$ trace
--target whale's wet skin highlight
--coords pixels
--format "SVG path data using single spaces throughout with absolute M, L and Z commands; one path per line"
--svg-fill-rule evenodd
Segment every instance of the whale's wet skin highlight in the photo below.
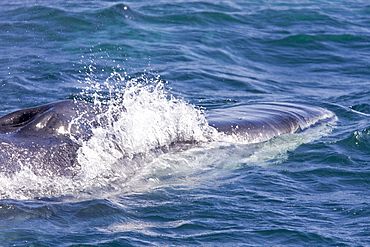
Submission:
M 369 226 L 370 203 L 369 192 L 369 115 L 369 7 L 366 2 L 292 1 L 202 1 L 139 1 L 30 1 L 0 2 L 0 105 L 0 174 L 0 246 L 142 246 L 191 245 L 230 246 L 366 246 L 370 241 Z

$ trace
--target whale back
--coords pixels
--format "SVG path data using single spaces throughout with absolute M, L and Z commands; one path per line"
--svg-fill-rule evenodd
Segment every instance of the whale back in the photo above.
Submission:
M 263 104 L 236 106 L 228 108 L 214 110 L 209 112 L 207 118 L 210 125 L 214 127 L 220 132 L 230 135 L 236 135 L 241 137 L 248 143 L 254 143 L 263 142 L 281 134 L 294 133 L 305 129 L 319 122 L 332 119 L 335 115 L 330 111 L 321 107 L 309 106 L 299 104 L 287 103 L 265 103 Z

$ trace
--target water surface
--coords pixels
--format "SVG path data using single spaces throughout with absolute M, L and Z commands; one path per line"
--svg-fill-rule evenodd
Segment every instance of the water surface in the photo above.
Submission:
M 0 4 L 0 115 L 23 108 L 66 99 L 91 100 L 95 92 L 103 99 L 109 97 L 109 92 L 120 93 L 131 80 L 153 83 L 166 82 L 163 92 L 195 107 L 217 109 L 268 101 L 280 101 L 310 104 L 327 108 L 338 116 L 336 126 L 315 128 L 305 133 L 283 136 L 258 145 L 231 144 L 225 145 L 213 143 L 179 152 L 170 152 L 141 163 L 127 179 L 76 180 L 72 183 L 59 178 L 52 181 L 26 174 L 10 180 L 2 179 L 0 209 L 0 242 L 5 246 L 118 246 L 164 245 L 323 246 L 366 246 L 370 240 L 370 198 L 368 192 L 370 188 L 370 130 L 369 79 L 370 5 L 365 1 L 244 1 L 71 1 L 17 0 Z M 158 98 L 152 100 L 159 105 Z

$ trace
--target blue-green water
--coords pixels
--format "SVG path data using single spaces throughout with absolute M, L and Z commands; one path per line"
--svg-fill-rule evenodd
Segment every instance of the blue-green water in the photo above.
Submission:
M 0 2 L 0 113 L 5 114 L 18 109 L 71 98 L 87 99 L 95 92 L 108 96 L 113 71 L 127 80 L 135 79 L 167 82 L 165 91 L 196 106 L 212 109 L 270 101 L 292 102 L 316 105 L 327 108 L 337 114 L 338 120 L 334 127 L 314 129 L 308 133 L 283 136 L 259 145 L 209 145 L 162 155 L 142 163 L 124 183 L 118 178 L 95 181 L 73 181 L 74 187 L 56 178 L 54 184 L 37 177 L 26 176 L 0 181 L 0 242 L 2 246 L 162 246 L 170 245 L 249 246 L 367 246 L 370 242 L 370 50 L 370 5 L 365 1 L 259 1 L 255 0 L 235 1 L 75 1 L 15 0 Z

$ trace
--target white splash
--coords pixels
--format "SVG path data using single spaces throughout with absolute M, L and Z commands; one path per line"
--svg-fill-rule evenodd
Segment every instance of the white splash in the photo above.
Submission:
M 115 92 L 115 98 L 111 98 L 108 105 L 108 109 L 100 117 L 101 121 L 108 122 L 100 127 L 94 128 L 92 137 L 88 141 L 83 142 L 78 154 L 78 161 L 81 166 L 83 176 L 89 179 L 100 177 L 103 173 L 105 177 L 114 177 L 118 176 L 122 178 L 131 176 L 140 165 L 140 161 L 133 161 L 140 155 L 144 160 L 149 156 L 151 152 L 169 148 L 174 143 L 199 143 L 208 141 L 216 131 L 212 127 L 208 126 L 207 122 L 201 110 L 183 100 L 177 99 L 165 92 L 163 82 L 159 80 L 155 81 L 140 81 L 133 79 L 124 83 L 126 85 L 122 92 L 118 89 L 110 87 L 109 90 Z M 117 74 L 113 75 L 117 80 Z

